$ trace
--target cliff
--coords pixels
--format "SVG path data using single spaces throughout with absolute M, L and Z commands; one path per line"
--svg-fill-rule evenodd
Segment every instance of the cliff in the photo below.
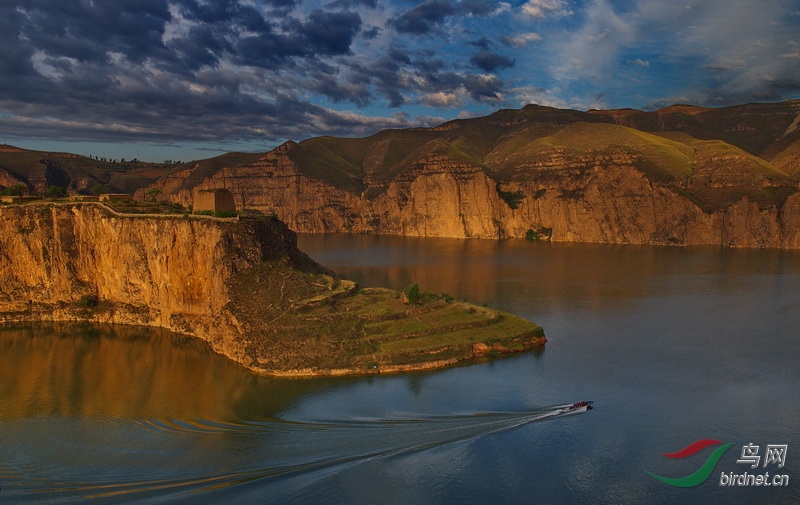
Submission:
M 736 247 L 800 248 L 798 179 L 800 162 L 800 100 L 777 104 L 757 104 L 719 109 L 675 106 L 657 111 L 571 111 L 536 106 L 500 111 L 488 117 L 448 122 L 436 128 L 385 131 L 364 139 L 317 138 L 298 143 L 290 142 L 262 155 L 232 155 L 184 165 L 154 183 L 168 200 L 190 206 L 194 188 L 227 188 L 233 193 L 238 209 L 276 215 L 295 231 L 313 233 L 340 232 L 469 238 L 534 237 L 556 241 L 689 245 L 712 244 Z
M 84 321 L 154 326 L 207 340 L 214 350 L 256 371 L 281 374 L 365 373 L 441 366 L 482 354 L 473 344 L 498 342 L 500 353 L 527 350 L 544 342 L 540 327 L 499 311 L 436 299 L 419 306 L 405 306 L 398 293 L 381 290 L 357 291 L 354 283 L 339 279 L 296 248 L 296 236 L 276 219 L 219 219 L 187 216 L 121 215 L 99 204 L 44 204 L 0 206 L 0 322 L 39 321 Z M 402 326 L 410 318 L 428 320 L 427 324 L 410 332 Z

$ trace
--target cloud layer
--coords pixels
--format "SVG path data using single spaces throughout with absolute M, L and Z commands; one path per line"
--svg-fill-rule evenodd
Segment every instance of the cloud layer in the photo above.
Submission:
M 796 2 L 690 0 L 680 3 L 646 0 L 627 2 L 607 0 L 534 0 L 510 2 L 479 0 L 316 0 L 97 0 L 82 2 L 27 0 L 0 4 L 0 138 L 6 141 L 27 137 L 82 141 L 175 143 L 188 142 L 271 144 L 318 135 L 367 135 L 381 128 L 427 125 L 460 116 L 487 113 L 501 107 L 518 107 L 529 101 L 564 107 L 653 107 L 678 101 L 710 106 L 755 101 L 771 101 L 800 97 L 800 5 Z

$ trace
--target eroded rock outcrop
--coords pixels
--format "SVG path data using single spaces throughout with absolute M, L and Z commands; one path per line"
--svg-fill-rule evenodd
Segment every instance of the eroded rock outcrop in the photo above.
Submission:
M 230 300 L 227 283 L 233 276 L 270 258 L 292 258 L 296 253 L 293 234 L 277 221 L 261 220 L 244 223 L 195 218 L 150 218 L 115 215 L 100 205 L 33 205 L 0 207 L 0 321 L 41 320 L 86 320 L 98 322 L 156 326 L 199 337 L 209 342 L 214 350 L 238 361 L 246 361 L 245 347 L 239 320 L 225 307 Z
M 155 326 L 207 340 L 212 349 L 258 372 L 283 375 L 374 373 L 438 367 L 473 358 L 473 342 L 501 342 L 506 352 L 527 351 L 545 344 L 543 330 L 533 323 L 499 311 L 425 294 L 425 303 L 414 307 L 403 303 L 399 293 L 383 289 L 357 290 L 354 282 L 340 279 L 296 248 L 296 235 L 281 222 L 273 218 L 221 219 L 197 216 L 120 214 L 99 204 L 37 204 L 0 206 L 0 322 L 43 321 L 80 321 Z M 414 332 L 407 331 L 408 319 L 427 321 Z
M 318 138 L 299 143 L 290 142 L 255 159 L 205 160 L 155 182 L 169 200 L 191 206 L 194 188 L 226 188 L 233 193 L 238 209 L 277 215 L 294 231 L 312 233 L 342 232 L 466 238 L 536 237 L 556 241 L 681 245 L 710 244 L 737 247 L 799 248 L 797 208 L 800 188 L 796 172 L 800 100 L 778 104 L 752 105 L 720 109 L 672 107 L 653 114 L 636 111 L 596 111 L 586 113 L 531 106 L 518 111 L 501 111 L 485 118 L 450 122 L 436 128 L 382 132 L 366 139 Z

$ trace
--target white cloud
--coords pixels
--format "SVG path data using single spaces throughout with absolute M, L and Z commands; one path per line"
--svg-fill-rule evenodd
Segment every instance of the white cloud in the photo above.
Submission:
M 441 92 L 437 92 L 424 95 L 420 97 L 420 102 L 427 106 L 439 108 L 444 108 L 461 107 L 463 104 L 463 100 L 458 97 L 455 93 Z
M 551 16 L 556 17 L 572 15 L 573 11 L 567 8 L 565 0 L 529 0 L 520 7 L 521 11 L 524 15 L 538 19 L 544 19 Z
M 649 95 L 695 96 L 694 102 L 707 105 L 761 99 L 778 100 L 791 88 L 800 84 L 799 50 L 792 40 L 797 40 L 796 24 L 792 22 L 789 2 L 756 2 L 752 0 L 687 0 L 678 3 L 659 0 L 633 0 L 621 8 L 613 0 L 594 0 L 585 4 L 574 18 L 580 25 L 569 30 L 540 32 L 543 36 L 537 56 L 556 85 L 567 91 L 581 89 L 586 93 L 607 91 L 650 82 Z M 523 4 L 523 12 L 541 20 L 565 9 L 565 3 L 557 0 L 536 0 Z M 516 45 L 509 36 L 507 44 Z M 631 67 L 640 67 L 634 75 Z
M 524 33 L 515 36 L 507 37 L 503 37 L 502 41 L 507 44 L 513 46 L 517 48 L 521 48 L 525 47 L 528 42 L 538 42 L 542 40 L 542 38 L 539 34 L 532 32 Z
M 723 102 L 763 99 L 780 99 L 782 85 L 800 82 L 800 68 L 793 57 L 780 57 L 786 54 L 798 53 L 792 49 L 786 50 L 796 36 L 796 24 L 787 21 L 791 14 L 789 2 L 759 2 L 756 7 L 753 1 L 743 0 L 730 0 L 724 3 L 696 0 L 695 16 L 692 24 L 687 27 L 685 36 L 676 41 L 671 49 L 677 54 L 687 57 L 693 56 L 707 60 L 705 67 L 713 72 L 714 85 L 702 99 L 707 100 L 718 99 Z
M 547 89 L 542 87 L 528 86 L 521 86 L 510 90 L 510 94 L 520 108 L 528 104 L 534 104 L 558 108 L 569 108 L 570 104 L 563 100 L 559 96 L 563 90 L 557 89 Z
M 607 0 L 598 0 L 589 5 L 583 14 L 585 21 L 583 25 L 574 31 L 566 33 L 552 43 L 554 49 L 552 73 L 557 80 L 583 80 L 610 77 L 611 69 L 619 62 L 618 55 L 621 49 L 638 43 L 635 19 L 628 15 L 619 15 Z

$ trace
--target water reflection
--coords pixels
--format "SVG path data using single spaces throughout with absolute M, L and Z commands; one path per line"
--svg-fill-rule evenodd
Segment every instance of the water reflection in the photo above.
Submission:
M 8 326 L 0 329 L 0 420 L 52 416 L 110 417 L 136 419 L 201 419 L 214 420 L 261 419 L 285 408 L 298 397 L 324 385 L 310 381 L 279 380 L 257 376 L 228 359 L 216 354 L 202 340 L 174 334 L 162 329 L 127 326 L 103 326 L 57 323 L 48 325 Z
M 0 335 L 0 500 L 61 503 L 110 492 L 99 501 L 252 503 L 267 500 L 277 503 L 659 503 L 800 503 L 800 486 L 777 489 L 722 489 L 711 480 L 691 490 L 669 488 L 644 473 L 645 468 L 681 476 L 687 466 L 666 466 L 661 452 L 677 449 L 696 439 L 714 437 L 726 442 L 795 445 L 800 441 L 793 396 L 800 386 L 798 327 L 800 323 L 800 252 L 534 243 L 353 236 L 300 237 L 301 246 L 320 262 L 363 284 L 402 288 L 410 283 L 513 312 L 543 325 L 551 341 L 543 355 L 523 354 L 482 364 L 427 373 L 345 379 L 275 380 L 255 376 L 209 351 L 202 342 L 144 329 L 129 329 L 132 334 L 52 328 Z M 585 415 L 543 420 L 531 416 L 547 406 L 585 398 L 595 400 L 596 409 Z M 719 465 L 718 471 L 742 471 L 733 450 Z M 800 462 L 790 455 L 783 473 L 797 476 Z
M 747 292 L 751 287 L 753 276 L 765 276 L 779 285 L 784 279 L 776 274 L 798 268 L 800 255 L 797 251 L 759 250 L 733 250 L 716 247 L 664 247 L 625 245 L 551 243 L 520 240 L 482 240 L 442 239 L 361 235 L 321 235 L 299 234 L 299 247 L 318 261 L 364 286 L 378 286 L 402 289 L 412 283 L 418 283 L 422 289 L 449 293 L 476 303 L 488 303 L 516 313 L 535 306 L 540 313 L 568 313 L 572 309 L 606 310 L 631 304 L 655 294 L 666 296 L 699 288 L 710 295 L 721 292 L 731 295 Z

